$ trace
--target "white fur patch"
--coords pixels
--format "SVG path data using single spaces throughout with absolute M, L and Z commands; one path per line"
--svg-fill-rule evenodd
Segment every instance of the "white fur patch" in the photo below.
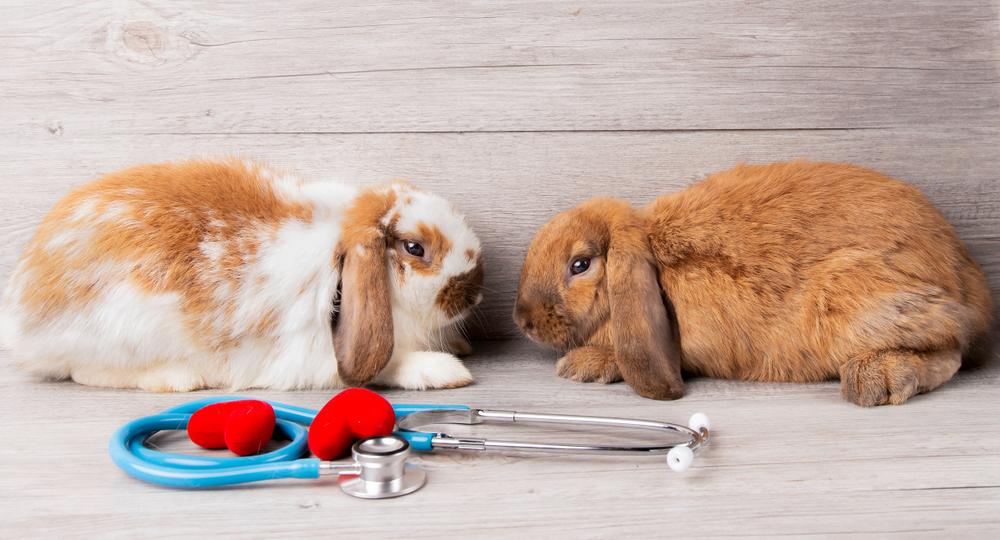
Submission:
M 30 371 L 51 377 L 71 377 L 85 384 L 165 390 L 189 390 L 206 386 L 263 387 L 278 389 L 330 387 L 339 384 L 330 321 L 339 275 L 333 263 L 344 214 L 360 192 L 353 186 L 328 182 L 307 182 L 263 167 L 258 170 L 263 181 L 271 183 L 280 197 L 312 209 L 311 221 L 289 220 L 279 225 L 241 222 L 238 232 L 222 231 L 236 225 L 209 215 L 209 229 L 197 244 L 204 259 L 197 268 L 203 286 L 209 287 L 220 305 L 217 311 L 206 314 L 197 321 L 227 338 L 224 348 L 193 332 L 191 314 L 184 311 L 183 298 L 178 292 L 152 294 L 129 281 L 132 269 L 145 261 L 105 261 L 66 275 L 66 280 L 91 288 L 97 295 L 89 304 L 68 306 L 29 330 L 24 323 L 32 318 L 18 299 L 34 278 L 31 269 L 20 263 L 5 293 L 4 309 L 0 313 L 0 335 L 14 347 L 14 358 Z M 472 381 L 469 372 L 453 354 L 427 351 L 444 347 L 449 319 L 435 306 L 436 297 L 449 278 L 474 268 L 466 252 L 480 253 L 480 244 L 459 213 L 440 197 L 397 186 L 391 189 L 406 190 L 397 203 L 401 228 L 415 227 L 420 221 L 438 227 L 454 245 L 435 275 L 427 276 L 409 272 L 404 284 L 391 281 L 395 349 L 387 368 L 377 377 L 379 382 L 413 389 L 458 386 Z M 147 206 L 83 200 L 45 247 L 64 251 L 85 245 L 103 221 L 141 230 L 152 215 Z M 261 246 L 234 276 L 218 267 L 228 250 L 239 247 L 243 241 Z M 174 207 L 173 211 L 193 218 L 191 210 Z M 135 189 L 128 195 L 138 197 L 143 194 Z
M 394 306 L 422 323 L 422 331 L 417 333 L 423 336 L 424 346 L 440 347 L 439 340 L 427 338 L 436 335 L 441 328 L 453 323 L 463 315 L 453 317 L 438 308 L 435 302 L 437 295 L 451 278 L 473 270 L 481 250 L 480 242 L 468 226 L 463 216 L 457 212 L 451 204 L 436 195 L 410 189 L 404 186 L 393 185 L 398 194 L 395 205 L 388 215 L 398 215 L 396 229 L 401 236 L 415 235 L 421 223 L 437 227 L 452 244 L 450 251 L 445 255 L 437 272 L 429 276 L 407 271 L 405 275 L 405 285 L 395 284 L 393 298 Z M 471 261 L 466 252 L 473 252 Z
M 61 231 L 53 235 L 46 244 L 45 248 L 50 251 L 55 251 L 72 252 L 72 246 L 77 246 L 89 239 L 91 235 L 88 229 L 78 228 L 70 228 Z
M 49 377 L 69 377 L 78 369 L 91 373 L 97 371 L 106 372 L 112 377 L 111 386 L 135 386 L 135 381 L 128 382 L 135 374 L 162 363 L 193 358 L 203 352 L 192 345 L 179 310 L 179 297 L 176 293 L 151 295 L 140 290 L 126 280 L 119 278 L 86 307 L 63 311 L 41 326 L 28 329 L 20 328 L 14 351 L 15 360 L 27 370 Z M 16 320 L 27 314 L 17 309 L 13 314 Z M 104 283 L 111 282 L 110 276 L 105 276 Z
M 96 210 L 98 202 L 92 199 L 86 199 L 77 204 L 77 205 L 73 210 L 71 216 L 73 220 L 80 221 L 85 221 L 97 216 Z
M 199 245 L 199 249 L 204 256 L 212 263 L 217 263 L 225 255 L 225 246 L 219 241 L 204 240 Z

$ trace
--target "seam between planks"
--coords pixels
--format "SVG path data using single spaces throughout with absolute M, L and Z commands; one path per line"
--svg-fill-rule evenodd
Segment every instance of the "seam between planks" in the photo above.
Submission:
M 297 131 L 164 131 L 137 133 L 139 135 L 426 135 L 449 134 L 497 134 L 598 133 L 646 133 L 650 134 L 667 133 L 744 133 L 767 132 L 864 131 L 882 131 L 895 129 L 891 126 L 869 126 L 851 127 L 835 126 L 833 127 L 789 127 L 767 128 L 675 128 L 651 129 L 647 128 L 631 129 L 547 129 L 475 130 L 383 130 L 369 131 L 357 130 L 339 131 L 335 130 L 325 131 L 307 130 Z

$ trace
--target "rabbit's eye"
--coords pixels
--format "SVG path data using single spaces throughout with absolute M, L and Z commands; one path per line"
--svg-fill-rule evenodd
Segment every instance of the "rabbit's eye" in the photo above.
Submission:
M 406 252 L 415 257 L 423 257 L 425 252 L 423 246 L 419 243 L 407 240 L 402 241 L 404 248 Z
M 570 270 L 571 274 L 576 275 L 580 274 L 587 271 L 590 266 L 590 259 L 586 258 L 577 258 L 572 261 L 570 265 Z

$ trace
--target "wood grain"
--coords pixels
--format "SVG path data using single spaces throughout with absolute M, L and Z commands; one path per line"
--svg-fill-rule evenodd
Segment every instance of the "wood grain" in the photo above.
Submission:
M 915 129 L 777 132 L 677 133 L 514 133 L 326 135 L 153 135 L 76 138 L 45 133 L 9 140 L 7 160 L 0 156 L 0 170 L 9 170 L 18 196 L 0 199 L 0 233 L 10 240 L 0 247 L 0 275 L 5 275 L 39 219 L 64 192 L 87 179 L 133 163 L 239 152 L 286 166 L 311 179 L 331 179 L 366 184 L 403 176 L 451 198 L 466 214 L 483 241 L 486 258 L 486 298 L 482 306 L 478 337 L 505 338 L 517 335 L 510 316 L 518 275 L 526 248 L 536 228 L 555 213 L 594 195 L 614 195 L 642 204 L 659 194 L 677 190 L 705 175 L 742 161 L 763 162 L 804 157 L 819 160 L 849 161 L 873 167 L 920 186 L 953 223 L 989 276 L 995 294 L 1000 293 L 1000 169 L 1000 130 L 967 128 L 929 131 Z
M 697 533 L 703 537 L 792 535 L 959 536 L 987 537 L 1000 526 L 1000 428 L 992 411 L 1000 395 L 1000 368 L 960 373 L 954 381 L 903 406 L 862 409 L 841 400 L 836 383 L 802 385 L 745 383 L 700 379 L 688 383 L 688 395 L 675 403 L 641 399 L 624 385 L 577 384 L 554 376 L 552 356 L 520 342 L 494 342 L 468 362 L 478 384 L 462 389 L 431 392 L 386 392 L 393 402 L 446 402 L 531 411 L 574 412 L 683 422 L 696 410 L 709 414 L 717 437 L 685 475 L 670 472 L 662 458 L 588 457 L 440 452 L 419 457 L 431 476 L 423 491 L 397 500 L 365 501 L 348 498 L 333 484 L 291 480 L 226 490 L 184 491 L 157 488 L 127 477 L 110 462 L 105 451 L 111 432 L 124 421 L 202 396 L 93 389 L 69 383 L 41 383 L 12 371 L 0 352 L 0 389 L 7 405 L 0 427 L 9 436 L 0 449 L 1 537 L 182 537 L 197 536 L 246 537 L 339 536 L 440 538 L 447 535 L 507 538 L 556 535 L 580 538 Z M 485 426 L 475 429 L 447 428 L 456 435 L 554 440 L 595 441 L 580 434 Z M 252 392 L 254 396 L 318 408 L 329 397 L 327 392 Z M 192 451 L 181 435 L 157 441 L 166 450 Z
M 363 3 L 316 1 L 256 3 L 251 9 L 240 1 L 147 3 L 86 2 L 54 9 L 45 3 L 6 1 L 3 16 L 10 33 L 0 54 L 11 102 L 2 129 L 15 133 L 25 129 L 63 129 L 66 134 L 381 132 L 840 128 L 957 125 L 993 126 L 1000 117 L 997 68 L 997 9 L 994 2 L 941 0 L 898 2 L 876 9 L 859 9 L 853 1 L 744 2 L 652 1 L 451 3 L 446 1 Z
M 854 2 L 610 2 L 418 3 L 274 2 L 245 7 L 242 2 L 87 2 L 54 6 L 13 0 L 0 5 L 0 113 L 0 176 L 13 190 L 0 203 L 0 230 L 10 238 L 0 248 L 0 276 L 6 274 L 34 224 L 64 191 L 96 175 L 138 162 L 237 153 L 278 162 L 312 178 L 368 183 L 406 176 L 459 202 L 487 244 L 489 290 L 476 336 L 501 339 L 516 334 L 508 316 L 522 252 L 534 229 L 554 213 L 592 195 L 612 194 L 640 203 L 742 160 L 765 162 L 797 157 L 858 162 L 914 182 L 952 219 L 991 278 L 994 291 L 1000 290 L 999 249 L 1000 43 L 996 3 L 943 0 L 895 3 L 880 10 L 858 10 Z
M 348 2 L 337 0 L 239 2 L 234 0 L 40 2 L 0 1 L 0 272 L 4 280 L 25 241 L 50 205 L 74 185 L 132 163 L 238 153 L 292 168 L 308 178 L 365 184 L 405 176 L 452 199 L 465 211 L 486 245 L 488 293 L 480 317 L 479 338 L 514 338 L 509 312 L 524 249 L 535 228 L 554 213 L 591 196 L 608 193 L 639 204 L 741 161 L 764 162 L 800 157 L 860 163 L 919 185 L 954 224 L 1000 294 L 1000 4 L 995 0 L 906 0 L 861 4 L 849 0 L 671 1 Z M 432 393 L 388 392 L 393 401 L 474 403 L 499 407 L 683 420 L 698 409 L 710 414 L 719 436 L 688 475 L 670 475 L 662 461 L 441 453 L 421 458 L 432 474 L 427 488 L 412 497 L 376 503 L 346 498 L 335 486 L 288 483 L 220 491 L 180 492 L 147 486 L 124 476 L 106 457 L 107 438 L 117 425 L 192 397 L 103 390 L 34 381 L 14 371 L 0 351 L 0 389 L 8 406 L 0 422 L 7 439 L 0 447 L 0 537 L 73 537 L 309 536 L 414 537 L 600 537 L 684 535 L 990 537 L 1000 528 L 1000 428 L 992 413 L 1000 394 L 1000 366 L 959 374 L 955 381 L 902 407 L 860 409 L 839 399 L 836 384 L 792 385 L 695 380 L 680 402 L 643 401 L 623 385 L 583 385 L 553 377 L 554 356 L 517 340 L 491 342 L 468 362 L 479 383 L 468 388 Z M 319 407 L 329 393 L 258 393 L 253 395 Z M 175 436 L 163 444 L 186 448 Z

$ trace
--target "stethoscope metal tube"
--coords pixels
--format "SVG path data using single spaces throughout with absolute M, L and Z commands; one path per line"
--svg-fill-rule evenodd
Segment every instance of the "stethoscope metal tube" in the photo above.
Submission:
M 145 481 L 176 488 L 202 488 L 285 478 L 316 478 L 335 474 L 341 488 L 350 495 L 365 498 L 389 498 L 411 493 L 424 485 L 426 477 L 423 471 L 406 463 L 411 450 L 428 451 L 435 449 L 468 450 L 493 450 L 595 454 L 667 454 L 668 463 L 673 470 L 684 470 L 690 465 L 694 452 L 708 442 L 710 433 L 707 418 L 699 414 L 692 416 L 688 426 L 646 420 L 570 415 L 527 413 L 505 410 L 473 409 L 463 405 L 394 405 L 398 430 L 393 435 L 357 441 L 352 448 L 352 463 L 324 462 L 307 456 L 307 427 L 316 415 L 314 410 L 273 402 L 278 430 L 290 441 L 279 449 L 260 455 L 239 458 L 189 455 L 161 452 L 146 446 L 146 440 L 158 431 L 184 429 L 192 413 L 207 405 L 243 398 L 223 397 L 202 399 L 169 409 L 159 414 L 133 420 L 116 431 L 108 445 L 112 460 L 129 475 Z M 417 431 L 419 427 L 434 424 L 479 424 L 485 422 L 551 424 L 614 427 L 678 433 L 685 436 L 687 441 L 653 445 L 540 443 L 456 437 L 443 433 Z
M 664 422 L 622 418 L 533 413 L 501 410 L 471 409 L 467 411 L 430 410 L 412 413 L 397 421 L 400 428 L 411 430 L 430 424 L 478 424 L 489 422 L 599 426 L 673 432 L 688 436 L 689 442 L 653 445 L 595 445 L 560 443 L 538 443 L 481 439 L 477 438 L 457 438 L 441 433 L 434 437 L 431 442 L 432 448 L 468 450 L 498 450 L 538 452 L 593 454 L 668 454 L 673 448 L 684 445 L 693 452 L 706 443 L 709 435 L 708 425 L 696 431 L 692 428 Z

